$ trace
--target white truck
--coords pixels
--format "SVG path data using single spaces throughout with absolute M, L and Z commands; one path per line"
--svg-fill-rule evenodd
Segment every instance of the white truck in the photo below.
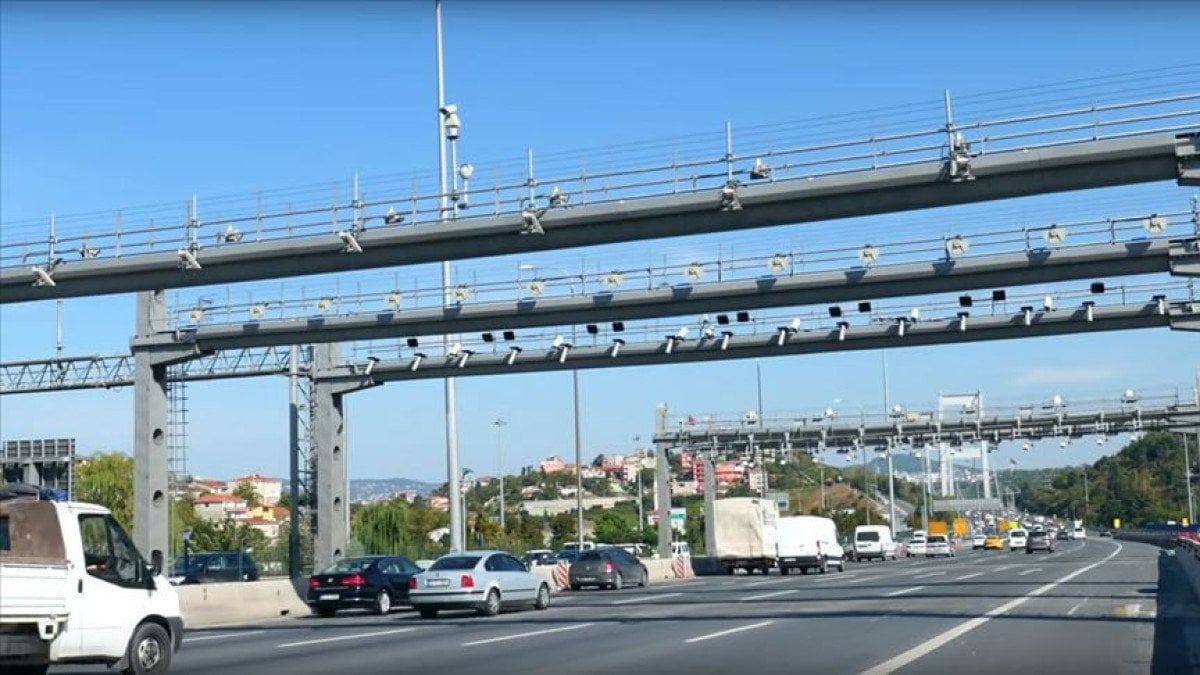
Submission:
M 777 528 L 777 562 L 781 575 L 788 575 L 792 569 L 798 569 L 804 575 L 810 570 L 826 573 L 831 566 L 844 571 L 844 551 L 838 540 L 836 525 L 832 519 L 818 516 L 804 515 L 779 518 Z
M 777 564 L 777 533 L 778 507 L 773 500 L 750 498 L 727 498 L 714 501 L 714 528 L 716 537 L 715 556 L 727 575 L 741 568 L 752 574 L 756 569 L 764 574 Z
M 184 634 L 177 591 L 161 573 L 162 553 L 154 550 L 149 566 L 108 510 L 92 504 L 48 501 L 0 489 L 0 671 L 6 675 L 42 675 L 54 664 L 105 664 L 129 675 L 156 675 L 167 672 Z

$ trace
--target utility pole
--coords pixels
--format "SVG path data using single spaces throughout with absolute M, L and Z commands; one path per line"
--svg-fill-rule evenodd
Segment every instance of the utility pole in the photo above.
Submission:
M 1086 463 L 1083 467 L 1083 476 L 1085 492 L 1085 502 L 1082 517 L 1085 526 L 1087 525 L 1090 508 L 1089 483 L 1087 471 L 1088 469 Z
M 635 436 L 633 439 L 638 455 L 638 461 L 636 475 L 638 498 L 638 531 L 640 535 L 644 530 L 645 517 L 644 514 L 644 499 L 642 473 L 644 464 L 644 451 L 636 446 L 640 440 L 640 436 Z
M 508 423 L 500 417 L 493 424 L 497 430 L 497 445 L 499 477 L 499 522 L 502 533 L 506 534 L 505 481 L 505 476 L 503 446 L 503 428 Z
M 459 502 L 461 476 L 459 466 L 456 409 L 456 385 L 454 377 L 446 377 L 444 381 L 444 393 L 448 490 L 450 514 L 450 551 L 455 552 L 465 550 L 464 514 Z M 437 83 L 438 152 L 439 220 L 444 223 L 448 213 L 446 151 L 446 109 L 444 91 L 444 73 L 442 35 L 441 0 L 435 0 L 436 79 Z M 451 276 L 450 261 L 442 262 L 443 307 L 447 312 L 451 304 Z M 454 337 L 448 334 L 443 337 L 444 350 L 449 353 Z
M 888 443 L 886 450 L 887 454 L 889 498 L 889 520 L 891 532 L 894 540 L 897 529 L 896 525 L 894 461 L 893 459 L 894 443 Z M 886 350 L 881 350 L 883 390 L 883 399 L 885 415 L 890 419 L 891 409 L 890 409 Z
M 1195 517 L 1195 505 L 1193 499 L 1193 493 L 1191 483 L 1191 464 L 1188 449 L 1188 436 L 1185 431 L 1181 436 L 1183 444 L 1184 470 L 1184 476 L 1186 488 L 1188 515 L 1188 524 L 1193 526 L 1196 522 Z M 1197 451 L 1200 452 L 1200 447 Z

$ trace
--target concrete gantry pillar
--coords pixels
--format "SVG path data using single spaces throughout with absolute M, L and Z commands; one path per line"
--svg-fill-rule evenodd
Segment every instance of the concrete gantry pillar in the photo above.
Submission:
M 200 356 L 193 345 L 186 344 L 139 347 L 139 338 L 149 338 L 167 330 L 167 312 L 165 291 L 149 291 L 137 293 L 135 334 L 132 344 L 134 359 L 135 434 L 134 445 L 134 543 L 147 558 L 155 550 L 161 551 L 166 561 L 170 556 L 169 533 L 170 518 L 169 469 L 167 367 Z
M 668 558 L 672 555 L 671 506 L 670 468 L 667 445 L 655 441 L 654 448 L 656 464 L 655 483 L 658 505 L 658 551 L 660 558 Z M 666 432 L 667 405 L 661 402 L 656 408 L 655 427 L 655 433 L 656 437 Z
M 349 501 L 345 449 L 343 389 L 333 381 L 317 379 L 312 384 L 311 413 L 311 453 L 315 467 L 315 493 L 312 497 L 316 518 L 316 529 L 314 547 L 314 569 L 321 570 L 346 555 L 349 536 L 348 517 Z M 316 344 L 313 349 L 313 372 L 332 369 L 340 363 L 340 344 Z

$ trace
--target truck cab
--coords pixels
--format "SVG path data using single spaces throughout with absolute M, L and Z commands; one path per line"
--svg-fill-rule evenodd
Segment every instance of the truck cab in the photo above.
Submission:
M 161 572 L 161 552 L 154 552 L 152 565 L 146 562 L 111 512 L 100 506 L 75 502 L 56 502 L 0 490 L 0 583 L 5 591 L 0 595 L 0 669 L 7 675 L 44 674 L 51 664 L 104 664 L 131 675 L 155 675 L 166 672 L 182 640 L 183 628 L 178 596 Z

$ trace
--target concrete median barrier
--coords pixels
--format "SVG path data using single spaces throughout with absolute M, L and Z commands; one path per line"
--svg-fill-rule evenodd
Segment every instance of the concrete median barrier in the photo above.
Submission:
M 1190 583 L 1197 599 L 1200 599 L 1200 536 L 1194 535 L 1186 535 L 1180 537 L 1174 556 Z
M 307 616 L 311 613 L 303 598 L 307 591 L 306 580 L 273 579 L 253 582 L 184 585 L 177 588 L 185 625 L 190 628 L 199 628 L 241 624 L 285 617 Z

